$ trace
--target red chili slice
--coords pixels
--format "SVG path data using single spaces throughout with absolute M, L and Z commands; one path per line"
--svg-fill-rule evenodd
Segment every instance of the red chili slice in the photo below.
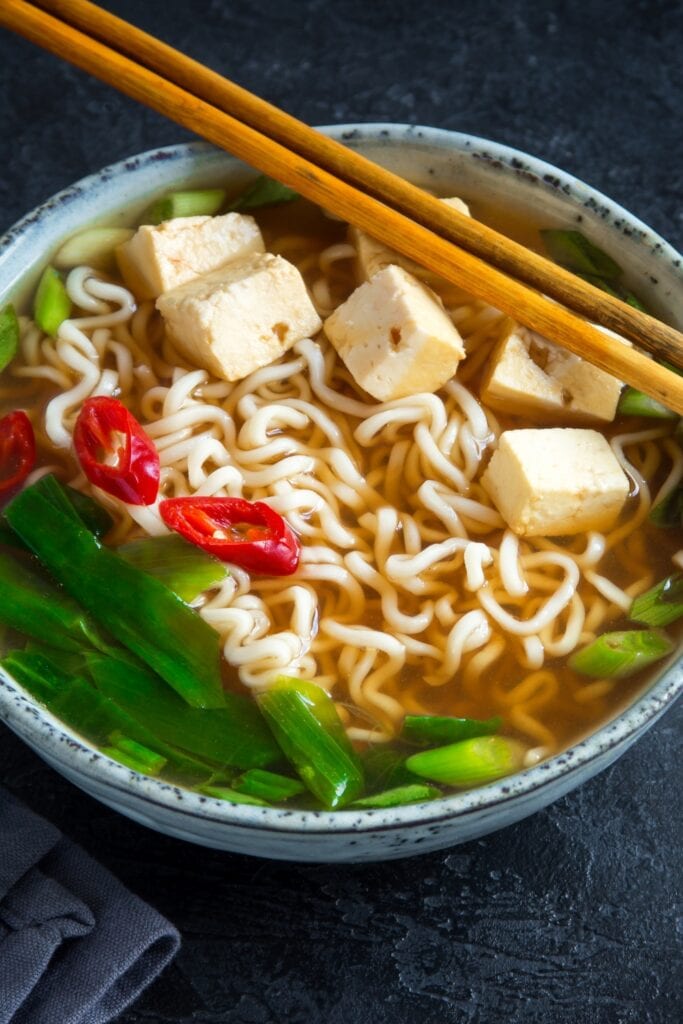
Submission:
M 110 397 L 100 396 L 86 400 L 77 419 L 73 435 L 76 452 L 82 468 L 89 481 L 114 497 L 133 505 L 150 505 L 155 501 L 158 493 L 160 470 L 158 453 L 152 441 L 135 418 L 119 400 Z
M 22 484 L 34 467 L 36 459 L 35 440 L 34 432 L 29 418 L 22 410 L 11 412 L 0 420 L 0 499 L 4 500 Z
M 218 558 L 232 563 L 257 575 L 289 575 L 297 571 L 300 555 L 300 545 L 296 536 L 283 518 L 263 502 L 252 502 L 239 498 L 201 497 L 181 497 L 160 501 L 159 510 L 165 523 L 192 543 Z

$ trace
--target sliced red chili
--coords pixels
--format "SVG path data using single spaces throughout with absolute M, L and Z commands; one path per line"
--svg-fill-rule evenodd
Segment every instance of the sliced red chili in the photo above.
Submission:
M 160 470 L 158 453 L 152 441 L 135 418 L 121 402 L 111 397 L 100 396 L 86 400 L 77 419 L 73 435 L 76 452 L 82 468 L 89 481 L 114 497 L 133 505 L 150 505 L 155 501 L 158 493 Z
M 165 523 L 188 540 L 216 557 L 259 575 L 289 575 L 297 571 L 300 555 L 300 545 L 296 536 L 283 518 L 263 502 L 252 502 L 239 498 L 201 497 L 182 497 L 160 501 L 159 510 Z
M 25 412 L 19 410 L 11 413 L 0 419 L 0 500 L 5 500 L 22 484 L 34 467 L 36 459 L 35 438 L 31 423 Z

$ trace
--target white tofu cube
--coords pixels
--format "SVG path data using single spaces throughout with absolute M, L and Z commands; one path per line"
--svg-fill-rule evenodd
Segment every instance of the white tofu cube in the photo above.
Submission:
M 399 253 L 357 228 L 351 226 L 349 230 L 349 240 L 356 250 L 356 271 L 357 279 L 361 282 L 368 280 L 377 272 L 390 264 L 400 266 L 415 276 L 430 283 L 440 280 L 436 275 L 409 258 Z M 442 199 L 442 202 L 467 216 L 471 216 L 469 209 L 461 199 L 455 197 Z
M 612 526 L 619 514 L 629 493 L 629 481 L 604 436 L 595 430 L 570 428 L 508 430 L 501 435 L 498 447 L 482 477 L 482 482 L 504 519 L 515 533 L 524 536 L 565 536 L 589 530 L 603 530 Z
M 532 331 L 508 321 L 509 328 L 490 357 L 490 365 L 482 383 L 481 398 L 489 406 L 500 411 L 532 417 L 538 414 L 558 422 L 612 421 L 615 416 L 622 385 L 621 381 Z
M 174 218 L 157 225 L 142 225 L 130 240 L 117 248 L 116 254 L 120 269 L 126 283 L 139 299 L 155 298 L 206 273 L 212 272 L 230 261 L 244 258 L 250 254 L 263 252 L 265 248 L 260 230 L 253 217 L 237 213 L 229 213 L 222 216 L 199 216 Z
M 193 365 L 205 368 L 217 377 L 230 381 L 240 380 L 255 370 L 273 362 L 300 340 L 314 335 L 321 328 L 321 321 L 309 297 L 303 280 L 297 268 L 281 257 L 270 254 L 255 254 L 244 260 L 231 262 L 213 273 L 205 275 L 160 296 L 156 304 L 165 321 L 167 330 L 179 349 Z
M 359 286 L 325 322 L 325 332 L 358 384 L 378 401 L 387 401 L 422 392 L 434 392 L 453 376 L 459 362 L 465 355 L 462 339 L 437 297 L 423 284 L 400 267 L 391 264 L 377 273 L 367 282 Z

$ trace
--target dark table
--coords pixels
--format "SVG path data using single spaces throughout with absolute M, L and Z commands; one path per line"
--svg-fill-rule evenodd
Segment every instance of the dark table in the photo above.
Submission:
M 678 779 L 682 712 L 675 708 L 611 769 L 545 811 L 496 835 L 443 853 L 368 867 L 296 866 L 203 850 L 150 832 L 92 801 L 54 773 L 0 726 L 0 780 L 82 845 L 179 926 L 185 943 L 176 962 L 120 1023 L 265 1024 L 423 1024 L 511 1022 L 565 1024 L 656 1024 L 682 1020 L 679 896 L 681 828 Z M 530 0 L 422 4 L 409 0 L 261 0 L 255 3 L 214 0 L 109 0 L 104 4 L 311 123 L 381 120 L 422 123 L 466 131 L 514 145 L 564 167 L 624 204 L 680 248 L 683 244 L 683 149 L 681 141 L 683 7 L 673 0 L 630 0 L 556 5 Z M 187 133 L 29 45 L 5 34 L 0 38 L 1 122 L 0 224 L 3 228 L 58 188 L 125 155 L 187 138 Z

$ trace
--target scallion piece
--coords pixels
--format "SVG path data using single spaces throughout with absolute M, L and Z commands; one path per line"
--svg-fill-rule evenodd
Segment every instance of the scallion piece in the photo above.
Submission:
M 405 765 L 406 753 L 385 746 L 378 746 L 367 749 L 361 755 L 367 791 L 371 793 L 381 791 L 415 783 L 421 783 L 421 779 L 406 769 Z
M 267 176 L 261 175 L 238 197 L 227 207 L 231 211 L 243 211 L 292 201 L 299 198 L 299 193 Z
M 570 668 L 581 674 L 596 678 L 624 678 L 630 676 L 665 657 L 673 651 L 675 644 L 661 630 L 632 630 L 604 633 L 586 647 L 572 655 L 568 663 Z
M 54 266 L 65 271 L 77 266 L 86 266 L 105 271 L 113 270 L 115 263 L 115 248 L 128 241 L 135 233 L 131 228 L 111 227 L 94 227 L 82 231 L 68 239 L 60 248 L 53 258 Z
M 240 792 L 229 787 L 208 785 L 198 787 L 198 792 L 206 796 L 221 800 L 228 801 L 232 803 L 259 806 L 268 806 L 267 802 L 257 797 L 245 792 Z
M 18 320 L 16 313 L 12 304 L 7 304 L 0 313 L 0 371 L 2 371 L 13 359 L 18 349 L 20 337 L 20 332 Z
M 622 415 L 640 416 L 661 419 L 677 419 L 677 414 L 652 397 L 628 385 L 623 391 L 619 400 L 617 412 Z
M 226 191 L 220 188 L 215 189 L 189 190 L 173 192 L 153 203 L 144 216 L 142 223 L 155 225 L 164 221 L 182 217 L 201 216 L 214 216 L 225 203 Z
M 472 787 L 489 783 L 520 770 L 523 766 L 525 747 L 517 741 L 502 736 L 486 736 L 461 741 L 450 745 L 420 752 L 409 757 L 406 762 L 406 767 L 419 776 L 456 787 Z
M 20 684 L 40 702 L 46 705 L 58 697 L 68 685 L 69 677 L 64 675 L 59 666 L 53 665 L 51 661 L 40 654 L 21 651 L 10 651 L 0 663 L 14 678 Z
M 234 789 L 239 792 L 254 796 L 271 803 L 287 800 L 306 791 L 306 787 L 301 781 L 276 773 L 259 769 L 251 769 L 235 779 L 232 784 Z
M 360 759 L 351 746 L 333 702 L 326 692 L 314 683 L 294 678 L 280 677 L 272 687 L 257 697 L 258 704 L 275 738 L 286 756 L 310 791 L 329 809 L 336 809 L 356 799 L 363 789 L 363 774 Z
M 155 751 L 116 731 L 110 737 L 111 746 L 102 748 L 102 753 L 144 774 L 155 776 L 161 772 L 168 762 L 166 758 Z
M 402 738 L 410 742 L 421 744 L 430 745 L 441 743 L 453 743 L 458 741 L 496 733 L 501 728 L 502 720 L 500 716 L 493 717 L 483 721 L 477 719 L 425 715 L 415 716 L 409 715 L 404 719 L 402 731 Z
M 200 594 L 223 581 L 228 573 L 226 565 L 197 546 L 189 543 L 176 533 L 164 536 L 139 538 L 118 548 L 117 553 L 133 566 L 154 576 L 187 603 L 194 601 Z
M 419 783 L 401 786 L 358 799 L 351 804 L 351 808 L 385 808 L 430 801 L 442 796 L 441 791 L 434 787 Z
M 661 528 L 678 528 L 683 526 L 683 485 L 679 485 L 670 492 L 668 496 L 651 509 L 649 513 L 649 518 L 652 523 Z
M 597 277 L 609 281 L 618 280 L 622 275 L 622 269 L 609 255 L 589 241 L 583 234 L 575 230 L 547 229 L 540 232 L 542 239 L 551 258 L 567 268 L 576 272 Z
M 633 620 L 654 627 L 663 627 L 683 616 L 683 573 L 678 572 L 668 576 L 653 587 L 634 599 L 628 616 Z
M 83 523 L 98 539 L 106 535 L 114 524 L 114 520 L 104 507 L 89 496 L 67 485 L 61 485 L 53 474 L 49 474 L 42 477 L 33 485 L 35 489 L 72 518 L 78 517 Z
M 34 302 L 34 318 L 39 327 L 48 335 L 55 336 L 62 322 L 70 316 L 71 310 L 71 302 L 62 279 L 57 271 L 49 265 L 43 273 L 39 282 Z

